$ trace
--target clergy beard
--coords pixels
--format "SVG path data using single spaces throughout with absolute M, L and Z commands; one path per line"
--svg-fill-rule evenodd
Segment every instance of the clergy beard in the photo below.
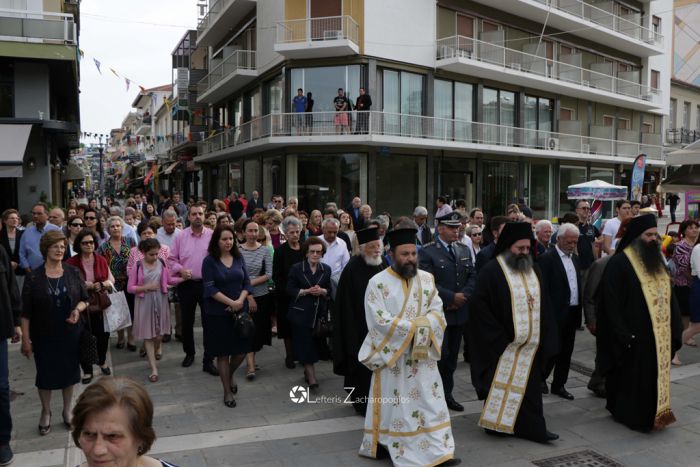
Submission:
M 664 262 L 662 258 L 658 241 L 644 242 L 641 238 L 637 238 L 632 242 L 631 246 L 640 258 L 646 270 L 649 274 L 655 274 L 663 271 L 665 267 Z
M 533 266 L 533 260 L 531 255 L 527 254 L 514 254 L 507 250 L 504 254 L 504 258 L 507 266 L 516 271 L 524 273 L 532 270 Z
M 382 264 L 382 259 L 381 255 L 380 255 L 376 257 L 371 256 L 367 256 L 363 254 L 362 257 L 365 263 L 369 266 L 378 266 Z
M 405 279 L 410 279 L 416 276 L 417 272 L 417 267 L 416 263 L 412 262 L 408 262 L 400 266 L 397 262 L 394 262 L 391 267 L 400 276 Z

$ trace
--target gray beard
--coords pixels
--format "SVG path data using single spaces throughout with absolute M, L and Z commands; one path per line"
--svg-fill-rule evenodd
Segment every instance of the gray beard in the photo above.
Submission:
M 396 273 L 404 279 L 411 279 L 417 275 L 417 265 L 412 263 L 408 263 L 400 267 L 395 261 L 391 267 Z
M 380 266 L 382 263 L 383 259 L 381 255 L 375 258 L 370 256 L 365 256 L 363 253 L 362 257 L 365 263 L 369 266 Z
M 527 273 L 531 271 L 533 267 L 533 259 L 531 255 L 527 254 L 522 254 L 515 255 L 509 251 L 503 252 L 505 262 L 508 267 L 518 272 Z

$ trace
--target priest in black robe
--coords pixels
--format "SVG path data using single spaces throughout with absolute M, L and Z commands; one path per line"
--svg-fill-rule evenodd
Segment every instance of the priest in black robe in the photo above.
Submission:
M 673 355 L 681 346 L 682 325 L 679 311 L 671 290 L 670 279 L 663 260 L 658 239 L 656 219 L 654 215 L 644 215 L 632 219 L 613 256 L 607 263 L 598 292 L 597 352 L 599 369 L 606 378 L 607 408 L 616 420 L 632 429 L 646 432 L 660 429 L 675 421 L 670 402 L 670 368 Z
M 530 253 L 533 237 L 530 223 L 507 222 L 498 240 L 495 259 L 487 263 L 478 275 L 475 291 L 470 305 L 469 328 L 470 332 L 471 378 L 479 400 L 486 400 L 479 425 L 485 428 L 488 434 L 501 435 L 513 435 L 538 442 L 546 442 L 558 439 L 558 435 L 548 431 L 544 417 L 541 387 L 547 361 L 557 353 L 556 325 L 548 305 L 541 281 L 541 274 Z M 509 418 L 501 415 L 489 419 L 489 414 L 499 413 L 498 395 L 500 391 L 506 396 L 522 394 L 515 411 Z M 513 372 L 506 368 L 509 361 L 521 361 L 524 367 L 517 366 Z M 500 413 L 505 414 L 509 412 L 508 404 L 502 401 Z M 517 331 L 513 320 L 514 313 L 521 317 Z M 512 375 L 527 375 L 519 379 Z
M 342 272 L 338 285 L 333 312 L 333 351 L 334 373 L 344 376 L 344 386 L 348 392 L 352 391 L 350 397 L 357 413 L 364 416 L 367 408 L 367 401 L 372 375 L 371 371 L 358 361 L 358 353 L 368 331 L 365 315 L 365 305 L 364 301 L 365 291 L 370 280 L 374 275 L 386 269 L 387 265 L 382 257 L 383 247 L 376 226 L 358 231 L 357 235 L 361 255 L 352 257 Z

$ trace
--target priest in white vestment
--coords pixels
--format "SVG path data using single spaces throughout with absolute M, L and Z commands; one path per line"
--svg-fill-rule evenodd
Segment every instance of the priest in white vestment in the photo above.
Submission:
M 417 229 L 405 228 L 392 230 L 387 235 L 393 265 L 370 279 L 365 294 L 365 307 L 368 331 L 358 356 L 359 360 L 373 372 L 360 455 L 376 458 L 379 451 L 387 450 L 395 466 L 416 466 L 457 465 L 460 459 L 454 459 L 455 444 L 437 363 L 440 358 L 441 344 L 446 323 L 432 274 L 417 269 L 417 257 L 415 241 Z

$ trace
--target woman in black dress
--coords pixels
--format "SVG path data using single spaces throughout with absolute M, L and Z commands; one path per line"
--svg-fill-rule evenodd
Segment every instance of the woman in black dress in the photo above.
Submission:
M 290 303 L 287 317 L 291 324 L 293 337 L 292 343 L 295 357 L 304 367 L 305 378 L 311 389 L 317 389 L 318 385 L 315 374 L 314 365 L 319 359 L 317 348 L 317 339 L 313 337 L 312 331 L 316 320 L 322 313 L 327 313 L 328 299 L 331 283 L 331 272 L 330 267 L 322 263 L 321 259 L 326 250 L 325 244 L 319 237 L 311 237 L 304 242 L 302 249 L 305 260 L 292 266 L 290 270 L 286 290 L 290 299 Z
M 206 328 L 204 345 L 207 353 L 217 358 L 217 365 L 224 392 L 224 404 L 231 409 L 237 405 L 233 396 L 237 393 L 237 386 L 233 379 L 233 374 L 250 350 L 251 346 L 250 340 L 237 334 L 233 314 L 247 311 L 247 296 L 253 292 L 243 258 L 236 244 L 233 226 L 221 225 L 214 230 L 208 249 L 209 254 L 202 262 L 202 276 L 204 291 L 204 305 L 203 312 L 208 316 L 204 323 Z
M 37 371 L 36 384 L 42 406 L 42 411 L 39 424 L 39 432 L 42 436 L 50 433 L 51 411 L 51 390 L 62 390 L 63 400 L 63 421 L 65 426 L 70 427 L 71 400 L 74 386 L 80 379 L 80 331 L 79 316 L 88 306 L 88 294 L 77 268 L 62 263 L 66 247 L 66 239 L 62 231 L 49 231 L 43 235 L 40 241 L 40 251 L 45 260 L 45 264 L 28 274 L 25 281 L 22 295 L 23 309 L 21 317 L 22 333 L 22 352 L 28 359 L 33 353 Z
M 277 337 L 284 340 L 285 350 L 285 366 L 290 369 L 295 368 L 292 346 L 292 336 L 291 327 L 287 317 L 287 312 L 290 300 L 286 292 L 288 278 L 291 267 L 295 264 L 303 261 L 304 257 L 301 250 L 300 239 L 302 224 L 300 220 L 293 216 L 288 216 L 282 221 L 281 228 L 287 241 L 275 249 L 273 257 L 273 280 L 275 284 L 275 295 L 277 315 Z
M 2 230 L 0 230 L 0 243 L 5 249 L 10 258 L 11 264 L 16 276 L 18 285 L 21 291 L 25 273 L 24 269 L 18 267 L 20 260 L 19 256 L 20 242 L 23 231 L 18 229 L 20 222 L 20 217 L 18 211 L 14 209 L 7 209 L 2 214 Z

